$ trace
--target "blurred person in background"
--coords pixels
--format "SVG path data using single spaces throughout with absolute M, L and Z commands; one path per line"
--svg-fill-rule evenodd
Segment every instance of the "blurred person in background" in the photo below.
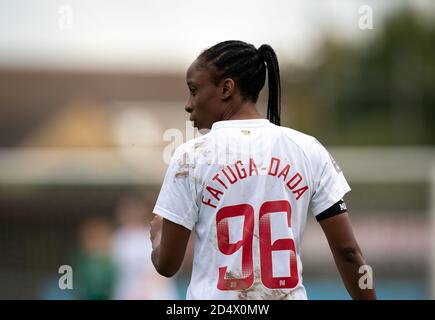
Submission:
M 113 228 L 109 220 L 102 217 L 92 217 L 85 220 L 79 229 L 79 238 L 80 248 L 73 258 L 74 278 L 74 283 L 76 294 L 76 298 L 86 300 L 106 300 L 112 298 L 115 275 L 115 267 L 111 255 Z
M 159 275 L 153 268 L 150 257 L 152 249 L 150 240 L 149 239 L 150 231 L 148 227 L 151 217 L 150 211 L 144 200 L 137 196 L 130 195 L 121 199 L 116 212 L 116 219 L 119 225 L 115 233 L 113 244 L 113 257 L 117 272 L 113 298 L 122 300 L 133 299 L 177 299 L 177 293 L 175 283 Z

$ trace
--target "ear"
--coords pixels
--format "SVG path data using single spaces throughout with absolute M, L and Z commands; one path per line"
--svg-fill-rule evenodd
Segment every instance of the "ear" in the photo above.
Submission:
M 222 100 L 226 100 L 228 99 L 234 94 L 235 90 L 235 83 L 233 79 L 229 78 L 222 79 L 220 91 L 221 98 Z

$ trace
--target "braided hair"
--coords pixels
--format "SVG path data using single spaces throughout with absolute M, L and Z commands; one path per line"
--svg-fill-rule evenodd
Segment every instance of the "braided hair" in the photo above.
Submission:
M 213 80 L 215 84 L 226 78 L 232 78 L 238 87 L 243 98 L 250 100 L 256 103 L 258 99 L 259 94 L 265 83 L 266 71 L 267 70 L 269 93 L 268 97 L 267 118 L 276 125 L 280 125 L 281 99 L 281 92 L 279 67 L 277 57 L 272 47 L 266 44 L 261 45 L 258 50 L 251 44 L 246 43 L 242 41 L 228 40 L 217 44 L 205 50 L 199 55 L 198 60 L 215 68 L 215 76 Z

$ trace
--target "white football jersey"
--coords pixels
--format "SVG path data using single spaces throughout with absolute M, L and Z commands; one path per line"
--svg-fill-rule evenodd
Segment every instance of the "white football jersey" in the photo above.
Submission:
M 264 119 L 232 120 L 215 122 L 207 134 L 189 141 L 177 148 L 172 158 L 153 212 L 173 222 L 195 231 L 195 248 L 192 275 L 187 294 L 187 299 L 308 299 L 302 282 L 301 243 L 309 209 L 315 217 L 343 198 L 350 188 L 337 164 L 328 152 L 315 138 L 292 129 L 275 125 Z

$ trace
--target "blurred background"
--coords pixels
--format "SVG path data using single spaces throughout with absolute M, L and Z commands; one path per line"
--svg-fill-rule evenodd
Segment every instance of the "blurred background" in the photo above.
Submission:
M 314 135 L 330 150 L 342 168 L 352 188 L 346 199 L 355 232 L 368 262 L 373 269 L 379 299 L 435 299 L 435 116 L 435 5 L 433 1 L 331 1 L 266 1 L 262 0 L 206 2 L 197 0 L 173 1 L 72 1 L 0 0 L 0 299 L 184 299 L 191 269 L 192 239 L 182 270 L 171 280 L 158 276 L 151 265 L 148 223 L 166 168 L 162 153 L 168 146 L 182 143 L 169 138 L 167 129 L 176 128 L 185 134 L 184 140 L 191 138 L 184 107 L 189 93 L 185 84 L 185 70 L 202 50 L 220 41 L 237 38 L 258 45 L 268 42 L 276 51 L 280 62 L 283 98 L 282 125 Z M 324 236 L 314 218 L 310 217 L 303 242 L 304 282 L 310 299 L 350 299 L 340 280 Z M 73 268 L 74 290 L 59 289 L 59 267 L 68 264 Z M 258 106 L 264 112 L 267 99 L 264 89 Z

